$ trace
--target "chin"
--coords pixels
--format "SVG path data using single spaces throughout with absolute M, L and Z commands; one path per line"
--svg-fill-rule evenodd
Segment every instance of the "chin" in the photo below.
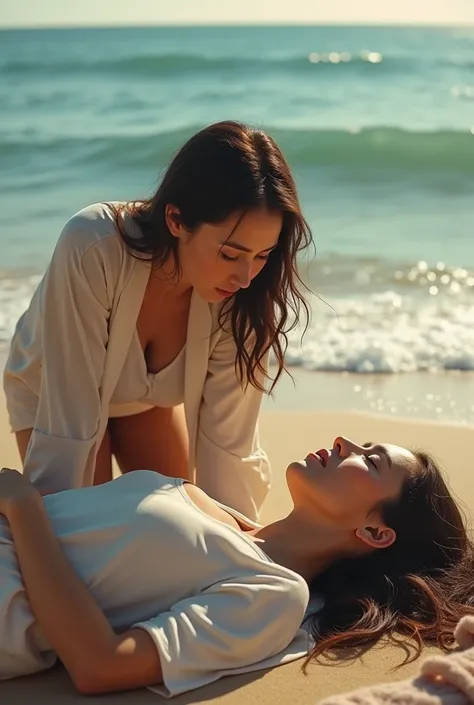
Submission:
M 306 469 L 307 465 L 305 461 L 303 460 L 295 460 L 297 461 L 293 461 L 287 466 L 286 473 L 288 477 L 288 473 L 289 474 L 301 472 L 301 471 Z
M 220 300 L 218 297 L 217 292 L 207 289 L 202 289 L 198 287 L 194 286 L 194 291 L 199 297 L 199 298 L 208 303 L 215 303 Z
M 298 459 L 293 461 L 288 465 L 288 469 L 293 467 L 302 468 L 306 468 L 308 464 L 306 460 L 304 459 Z
M 206 297 L 206 301 L 208 301 L 208 303 L 223 303 L 228 299 L 226 299 L 221 296 L 216 292 L 210 292 Z
M 200 289 L 196 288 L 195 290 L 200 297 L 202 299 L 208 303 L 220 303 L 224 301 L 223 297 L 219 295 L 217 291 L 213 288 L 209 289 Z

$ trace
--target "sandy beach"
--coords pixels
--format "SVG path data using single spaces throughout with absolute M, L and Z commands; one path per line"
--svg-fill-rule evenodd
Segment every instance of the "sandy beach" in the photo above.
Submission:
M 474 484 L 471 477 L 471 456 L 466 450 L 472 441 L 473 427 L 453 425 L 409 419 L 397 419 L 360 413 L 293 411 L 265 411 L 260 424 L 263 444 L 270 456 L 274 470 L 274 483 L 262 514 L 262 521 L 270 521 L 284 514 L 291 505 L 285 482 L 284 470 L 289 462 L 301 456 L 306 451 L 331 444 L 335 436 L 342 434 L 360 441 L 369 440 L 394 443 L 413 448 L 424 448 L 433 453 L 445 469 L 451 487 L 468 513 L 474 513 Z M 394 667 L 401 662 L 403 655 L 392 647 L 374 648 L 360 661 L 335 665 L 313 665 L 306 676 L 301 673 L 301 661 L 269 671 L 227 678 L 209 687 L 173 699 L 177 705 L 197 702 L 208 703 L 217 700 L 224 705 L 235 705 L 240 703 L 265 705 L 276 702 L 283 704 L 314 705 L 323 697 L 365 685 L 386 680 L 402 680 L 418 672 L 418 662 L 393 671 Z M 51 705 L 65 705 L 83 702 L 83 698 L 76 694 L 65 673 L 59 668 L 43 675 L 18 680 L 0 685 L 0 698 L 2 702 L 29 705 L 34 692 L 36 702 Z M 13 436 L 9 432 L 4 400 L 1 396 L 0 407 L 0 444 L 2 465 L 17 467 L 19 460 Z M 111 696 L 99 700 L 114 705 L 147 705 L 161 700 L 159 696 L 144 691 Z M 100 699 L 92 697 L 87 700 L 92 703 Z

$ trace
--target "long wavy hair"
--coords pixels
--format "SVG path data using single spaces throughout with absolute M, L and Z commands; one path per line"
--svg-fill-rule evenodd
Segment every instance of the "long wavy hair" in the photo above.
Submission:
M 241 380 L 263 391 L 259 376 L 268 377 L 264 363 L 265 357 L 272 348 L 276 360 L 277 370 L 271 389 L 285 369 L 284 357 L 288 344 L 288 333 L 299 324 L 302 315 L 305 319 L 304 329 L 308 324 L 309 310 L 304 294 L 307 289 L 298 271 L 298 255 L 312 243 L 312 233 L 302 213 L 294 180 L 285 158 L 274 140 L 264 132 L 237 122 L 227 121 L 209 126 L 192 136 L 178 152 L 167 169 L 155 194 L 148 200 L 131 202 L 114 208 L 116 225 L 128 249 L 140 257 L 148 256 L 158 268 L 171 260 L 176 270 L 179 275 L 178 242 L 166 225 L 165 210 L 169 203 L 179 210 L 181 223 L 191 233 L 204 223 L 219 223 L 234 214 L 241 214 L 254 209 L 265 208 L 282 214 L 283 221 L 277 247 L 272 251 L 266 264 L 247 289 L 241 289 L 221 307 L 219 325 L 230 324 L 237 350 L 236 365 Z M 138 227 L 141 235 L 138 239 L 127 232 L 123 216 L 125 212 Z
M 323 599 L 323 609 L 310 617 L 308 625 L 316 644 L 305 663 L 324 655 L 328 657 L 341 655 L 341 649 L 355 658 L 385 636 L 405 650 L 404 664 L 418 658 L 424 644 L 434 644 L 448 652 L 454 645 L 453 630 L 464 614 L 474 614 L 473 549 L 460 511 L 448 488 L 434 459 L 424 452 L 415 452 L 418 468 L 405 482 L 400 497 L 379 507 L 385 524 L 396 531 L 396 540 L 389 548 L 375 550 L 361 557 L 340 559 L 315 578 L 310 587 L 312 595 Z

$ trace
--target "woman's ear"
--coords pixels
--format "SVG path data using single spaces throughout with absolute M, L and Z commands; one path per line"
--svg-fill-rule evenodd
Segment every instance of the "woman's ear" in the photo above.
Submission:
M 167 204 L 165 208 L 165 218 L 166 224 L 171 234 L 175 237 L 179 238 L 183 234 L 184 230 L 181 220 L 180 213 L 179 209 L 171 204 Z
M 375 549 L 387 548 L 395 542 L 396 538 L 396 532 L 391 528 L 383 525 L 381 526 L 368 526 L 356 529 L 355 536 L 365 544 Z

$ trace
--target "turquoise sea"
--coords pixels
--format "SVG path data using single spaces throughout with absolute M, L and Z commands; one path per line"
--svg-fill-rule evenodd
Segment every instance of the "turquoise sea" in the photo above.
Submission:
M 317 258 L 309 263 L 307 278 L 315 294 L 312 323 L 302 346 L 298 336 L 292 339 L 287 362 L 313 372 L 356 373 L 349 383 L 353 391 L 375 375 L 385 384 L 406 386 L 412 374 L 422 374 L 429 388 L 440 388 L 454 375 L 465 391 L 471 383 L 474 360 L 474 28 L 306 27 L 219 27 L 0 31 L 0 194 L 0 343 L 7 344 L 13 329 L 47 263 L 64 221 L 83 206 L 96 201 L 134 198 L 150 194 L 173 153 L 188 136 L 207 123 L 232 117 L 264 128 L 279 141 L 295 173 L 303 206 L 314 232 Z M 459 408 L 456 418 L 474 421 L 473 395 L 461 402 L 449 386 Z M 442 412 L 452 415 L 446 397 Z

